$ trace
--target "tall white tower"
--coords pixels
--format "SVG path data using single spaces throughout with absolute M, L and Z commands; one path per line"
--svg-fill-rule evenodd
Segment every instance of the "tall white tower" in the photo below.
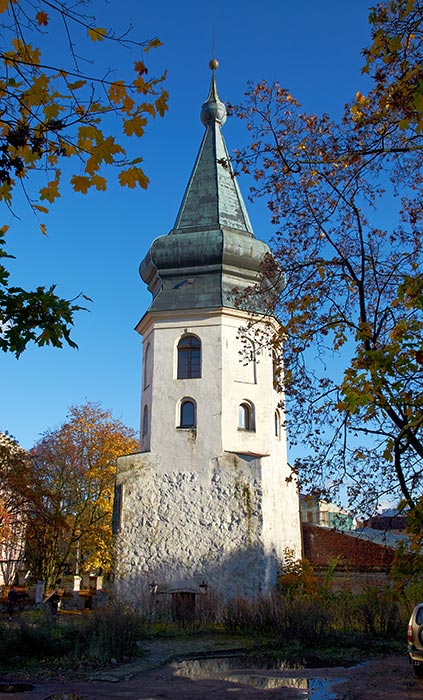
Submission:
M 242 290 L 258 281 L 260 262 L 270 248 L 255 238 L 233 171 L 221 163 L 230 159 L 220 130 L 226 119 L 226 110 L 217 93 L 215 79 L 216 60 L 211 62 L 212 78 L 209 95 L 200 112 L 206 132 L 174 227 L 169 234 L 155 240 L 139 269 L 154 299 L 136 328 L 143 338 L 141 418 L 141 453 L 119 458 L 114 517 L 114 555 L 115 583 L 118 595 L 135 601 L 149 585 L 165 594 L 186 592 L 194 596 L 202 582 L 224 598 L 239 595 L 251 598 L 274 587 L 286 547 L 301 557 L 301 538 L 298 495 L 295 480 L 290 480 L 280 396 L 274 389 L 274 370 L 271 351 L 257 355 L 253 340 L 241 339 L 240 329 L 251 317 L 251 310 L 236 308 L 234 289 Z M 259 307 L 254 309 L 258 326 L 278 321 L 261 316 Z M 250 361 L 244 359 L 246 342 Z

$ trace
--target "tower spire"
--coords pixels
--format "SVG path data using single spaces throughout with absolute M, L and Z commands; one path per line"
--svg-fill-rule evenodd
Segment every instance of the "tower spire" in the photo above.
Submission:
M 251 237 L 253 232 L 246 208 L 231 166 L 231 161 L 221 131 L 227 116 L 225 104 L 220 100 L 217 90 L 215 74 L 219 64 L 214 57 L 209 63 L 212 75 L 208 96 L 201 109 L 200 118 L 206 129 L 192 173 L 173 229 L 170 234 L 192 231 L 200 232 L 204 231 L 229 230 Z
M 209 67 L 212 71 L 212 78 L 209 93 L 207 99 L 202 105 L 200 117 L 202 122 L 206 127 L 216 121 L 221 127 L 225 123 L 227 116 L 226 107 L 220 100 L 218 95 L 216 83 L 215 72 L 219 66 L 219 62 L 214 58 L 209 63 Z

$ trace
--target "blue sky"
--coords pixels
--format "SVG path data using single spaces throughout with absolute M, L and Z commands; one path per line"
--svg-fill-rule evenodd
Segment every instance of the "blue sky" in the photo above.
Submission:
M 319 0 L 299 0 L 294 4 L 281 0 L 216 0 L 212 4 L 191 1 L 146 3 L 134 0 L 93 0 L 90 11 L 97 16 L 98 26 L 113 26 L 121 30 L 133 23 L 133 38 L 146 39 L 157 35 L 165 46 L 149 54 L 150 75 L 168 70 L 169 111 L 164 119 L 154 122 L 140 142 L 134 143 L 134 156 L 141 153 L 151 184 L 147 191 L 122 189 L 112 185 L 107 192 L 82 196 L 65 189 L 48 218 L 48 237 L 41 236 L 36 219 L 24 205 L 19 210 L 19 220 L 12 220 L 4 208 L 1 223 L 12 224 L 8 234 L 8 250 L 16 255 L 16 261 L 9 264 L 13 283 L 28 288 L 56 283 L 59 295 L 70 299 L 82 291 L 93 299 L 89 313 L 78 313 L 73 336 L 80 349 L 29 348 L 17 361 L 12 355 L 0 354 L 0 429 L 9 431 L 26 448 L 30 448 L 43 432 L 61 425 L 70 406 L 97 400 L 130 427 L 139 430 L 141 363 L 141 338 L 132 330 L 150 303 L 150 295 L 139 277 L 138 267 L 153 239 L 171 230 L 204 132 L 198 114 L 209 89 L 210 73 L 208 65 L 213 49 L 220 63 L 216 81 L 222 101 L 240 102 L 248 81 L 277 80 L 299 100 L 306 111 L 339 115 L 343 106 L 363 85 L 361 49 L 369 43 L 368 0 Z M 269 241 L 273 232 L 264 205 L 247 205 L 256 236 Z M 228 119 L 223 132 L 230 152 L 245 141 L 244 123 Z M 249 182 L 240 177 L 240 187 L 247 200 Z

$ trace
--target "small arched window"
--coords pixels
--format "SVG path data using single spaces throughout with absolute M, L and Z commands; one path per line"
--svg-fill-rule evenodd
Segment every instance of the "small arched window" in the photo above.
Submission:
M 239 406 L 238 428 L 244 430 L 255 431 L 254 406 L 248 402 L 242 402 Z
M 185 336 L 179 341 L 177 350 L 178 354 L 177 375 L 177 379 L 196 378 L 201 378 L 201 341 L 196 337 L 192 335 Z
M 196 409 L 195 402 L 191 399 L 182 399 L 180 406 L 180 415 L 179 428 L 192 428 L 196 427 Z
M 278 410 L 275 411 L 274 420 L 274 426 L 275 436 L 280 439 L 280 433 L 281 429 L 280 422 L 280 415 Z
M 142 438 L 146 437 L 148 433 L 148 407 L 144 406 L 143 414 L 142 429 Z

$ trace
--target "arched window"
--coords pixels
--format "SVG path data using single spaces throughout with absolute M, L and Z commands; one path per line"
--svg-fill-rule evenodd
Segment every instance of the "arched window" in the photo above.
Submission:
M 144 406 L 143 414 L 142 429 L 142 438 L 146 437 L 148 433 L 148 407 Z
M 196 427 L 196 409 L 195 402 L 191 399 L 182 399 L 180 406 L 180 415 L 179 428 L 192 428 Z
M 190 335 L 185 336 L 179 341 L 177 350 L 178 354 L 177 377 L 179 379 L 194 378 L 201 378 L 201 342 L 197 337 Z
M 148 343 L 145 350 L 144 356 L 143 379 L 143 388 L 145 388 L 149 385 L 150 377 L 150 370 L 149 366 L 150 358 L 150 343 Z
M 281 366 L 280 359 L 277 354 L 273 349 L 272 354 L 273 381 L 274 389 L 277 389 L 280 383 L 281 375 Z
M 274 426 L 275 436 L 279 438 L 280 438 L 280 432 L 281 428 L 280 423 L 280 415 L 278 410 L 275 411 L 274 420 Z
M 240 404 L 239 409 L 238 425 L 239 429 L 253 431 L 255 430 L 254 409 L 253 405 L 248 402 L 244 402 Z

